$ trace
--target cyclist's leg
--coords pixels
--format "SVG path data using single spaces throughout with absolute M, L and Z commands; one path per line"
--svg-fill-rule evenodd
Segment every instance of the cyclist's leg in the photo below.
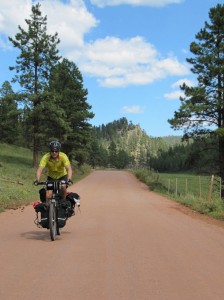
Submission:
M 51 190 L 47 190 L 46 193 L 46 204 L 49 205 L 49 203 L 52 197 L 53 193 L 53 191 Z
M 66 200 L 66 196 L 67 188 L 66 184 L 63 184 L 61 187 L 61 192 L 60 190 L 61 198 L 64 200 Z M 53 191 L 51 190 L 47 190 L 46 197 L 46 203 L 49 204 L 49 201 L 52 197 Z M 67 181 L 68 179 L 66 174 L 65 176 L 63 176 L 57 179 L 58 180 L 62 180 Z M 48 176 L 47 179 L 48 180 L 56 180 Z
M 53 191 L 54 190 L 47 190 L 46 193 L 46 203 L 48 206 L 51 199 L 52 199 Z M 47 179 L 47 180 L 51 181 L 49 180 L 54 180 L 54 179 L 48 176 Z
M 66 184 L 63 184 L 61 187 L 61 196 L 64 201 L 66 200 L 66 196 L 67 188 Z M 59 178 L 59 180 L 63 180 L 67 181 L 68 180 L 67 175 L 64 176 Z

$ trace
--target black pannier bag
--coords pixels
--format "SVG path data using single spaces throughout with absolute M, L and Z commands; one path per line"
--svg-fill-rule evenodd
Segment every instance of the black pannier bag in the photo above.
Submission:
M 35 210 L 38 214 L 39 211 L 41 216 L 41 221 L 38 223 L 44 228 L 49 228 L 49 224 L 48 220 L 49 212 L 48 208 L 45 203 L 41 203 L 35 206 Z
M 78 204 L 79 207 L 80 203 L 80 196 L 76 193 L 72 192 L 68 192 L 70 193 L 67 193 L 66 200 L 70 202 L 71 204 L 71 213 L 70 217 L 71 216 L 75 214 L 75 210 L 74 209 L 76 204 Z
M 66 217 L 68 218 L 72 216 L 73 214 L 73 209 L 70 201 L 66 199 L 62 204 L 62 207 L 65 209 L 66 213 Z
M 49 211 L 48 209 L 44 211 L 41 211 L 41 221 L 40 223 L 43 228 L 48 228 L 49 230 Z
M 70 216 L 71 206 L 70 202 L 68 201 L 65 201 L 61 202 L 58 206 L 58 213 L 57 217 L 58 223 L 59 228 L 61 228 L 65 226 L 66 225 L 66 221 L 69 216 Z
M 40 198 L 41 202 L 46 202 L 46 189 L 45 188 L 41 188 L 39 191 Z

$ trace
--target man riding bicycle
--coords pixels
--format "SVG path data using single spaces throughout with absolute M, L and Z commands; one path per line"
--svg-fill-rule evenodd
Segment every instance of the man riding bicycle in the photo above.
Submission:
M 35 184 L 37 185 L 40 180 L 41 175 L 43 170 L 46 168 L 47 174 L 47 180 L 63 180 L 71 184 L 72 184 L 71 177 L 72 179 L 72 170 L 71 165 L 69 159 L 65 153 L 61 152 L 60 153 L 61 145 L 58 141 L 53 141 L 49 143 L 49 147 L 50 151 L 43 156 L 40 161 L 39 166 L 36 172 L 36 179 L 34 183 Z M 62 198 L 64 201 L 66 198 L 66 188 L 67 188 L 66 184 L 62 184 L 61 188 Z M 52 190 L 47 190 L 46 193 L 46 203 L 48 204 L 52 196 Z

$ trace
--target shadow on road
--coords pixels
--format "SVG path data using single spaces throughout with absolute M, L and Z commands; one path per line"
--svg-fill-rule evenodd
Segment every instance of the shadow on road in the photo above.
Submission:
M 21 234 L 22 237 L 26 239 L 39 240 L 47 241 L 51 241 L 50 234 L 49 230 L 45 230 L 47 231 L 30 231 L 22 233 Z M 57 236 L 56 239 L 61 239 L 61 236 L 72 233 L 69 231 L 63 231 L 60 236 Z
M 49 231 L 28 231 L 30 232 L 25 232 L 21 234 L 22 237 L 26 239 L 39 240 L 50 241 L 51 239 L 50 240 L 50 235 Z

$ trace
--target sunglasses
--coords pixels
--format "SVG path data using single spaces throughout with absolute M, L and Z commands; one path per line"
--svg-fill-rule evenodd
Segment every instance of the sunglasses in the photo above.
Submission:
M 52 151 L 50 152 L 52 153 L 58 153 L 60 151 L 54 150 Z

